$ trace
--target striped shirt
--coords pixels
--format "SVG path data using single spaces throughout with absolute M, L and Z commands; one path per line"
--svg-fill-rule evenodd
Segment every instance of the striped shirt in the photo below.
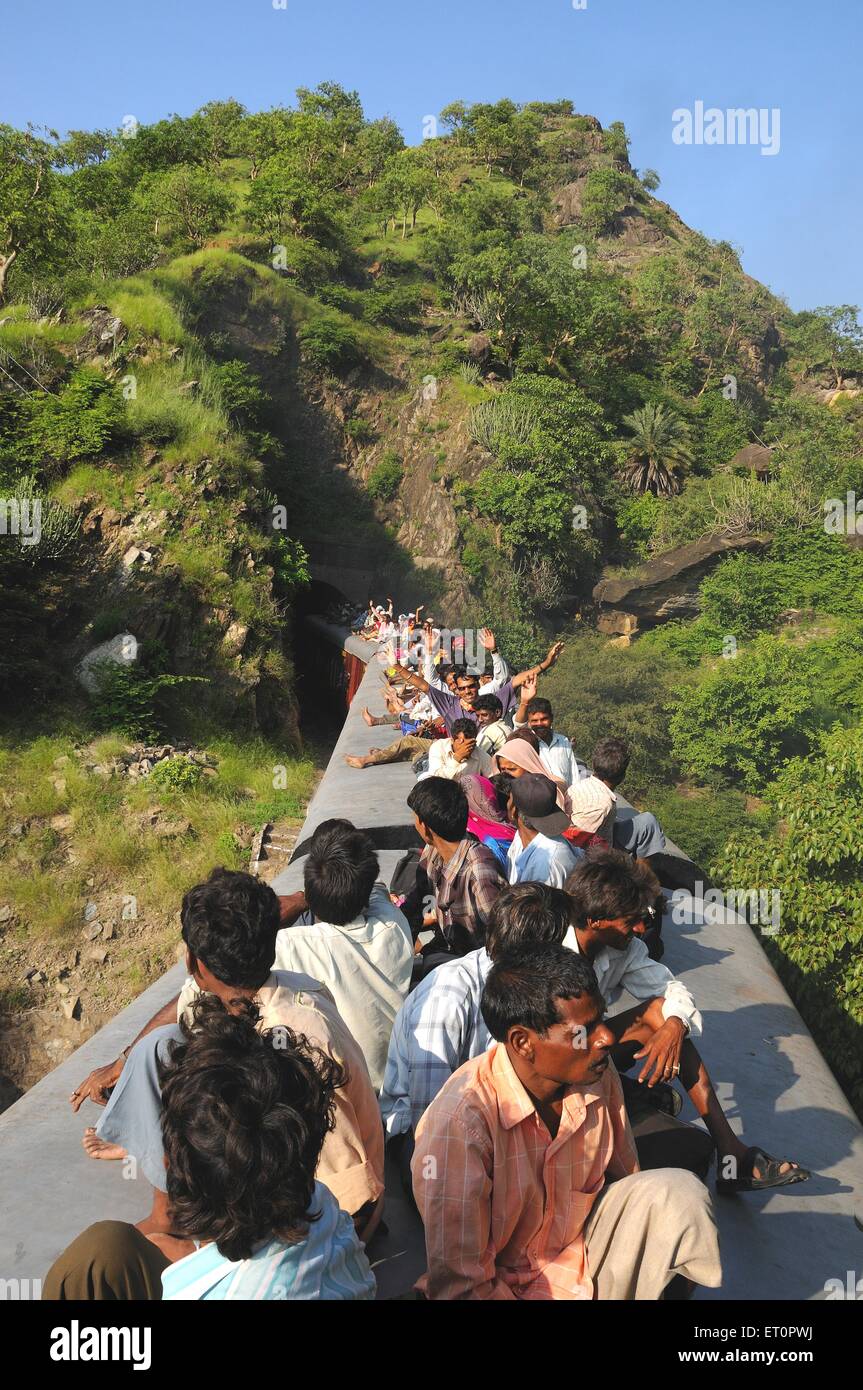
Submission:
M 430 1300 L 593 1299 L 593 1285 L 586 1262 L 583 1232 L 594 1204 L 606 1183 L 638 1171 L 637 1156 L 625 1112 L 620 1082 L 612 1063 L 594 1083 L 570 1088 L 564 1096 L 559 1131 L 553 1140 L 513 1069 L 503 1044 L 495 1044 L 483 1055 L 468 1062 L 453 1075 L 430 1106 L 418 1128 L 412 1166 L 413 1190 L 425 1228 L 428 1269 L 418 1286 Z
M 320 1220 L 309 1222 L 305 1239 L 291 1246 L 277 1239 L 264 1243 L 248 1260 L 232 1261 L 221 1255 L 214 1241 L 169 1266 L 162 1274 L 163 1301 L 238 1300 L 264 1300 L 367 1301 L 375 1298 L 376 1286 L 365 1252 L 358 1239 L 352 1221 L 326 1187 L 316 1181 L 310 1212 L 321 1212 Z
M 415 1130 L 427 1108 L 450 1077 L 464 1062 L 485 1052 L 492 1040 L 480 1011 L 480 1000 L 492 962 L 484 948 L 440 966 L 429 974 L 408 996 L 396 1018 L 388 1052 L 383 1086 L 380 1098 L 381 1111 L 388 1134 L 394 1135 Z

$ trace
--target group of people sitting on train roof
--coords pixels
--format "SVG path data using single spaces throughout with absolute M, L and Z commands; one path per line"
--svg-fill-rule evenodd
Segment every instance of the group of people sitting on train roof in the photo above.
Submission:
M 91 1226 L 60 1254 L 43 1284 L 47 1299 L 374 1299 L 372 1260 L 386 1233 L 384 1155 L 423 1222 L 427 1269 L 410 1297 L 418 1299 L 670 1299 L 721 1285 L 721 1263 L 709 1179 L 725 1194 L 785 1186 L 808 1179 L 807 1170 L 740 1139 L 731 1129 L 697 1045 L 704 1023 L 690 991 L 660 960 L 662 834 L 653 818 L 619 812 L 614 791 L 626 771 L 627 746 L 611 736 L 594 749 L 591 772 L 576 756 L 535 683 L 560 653 L 555 646 L 540 667 L 511 677 L 488 632 L 485 647 L 496 656 L 494 690 L 469 671 L 403 675 L 447 727 L 446 748 L 416 781 L 407 799 L 420 845 L 385 886 L 372 838 L 347 819 L 328 820 L 315 829 L 303 864 L 303 890 L 283 898 L 253 876 L 221 869 L 185 894 L 181 915 L 187 982 L 114 1061 L 91 1072 L 70 1097 L 74 1112 L 89 1100 L 103 1109 L 82 1140 L 93 1160 L 121 1160 L 152 1187 L 151 1211 L 135 1225 L 107 1219 Z M 700 1123 L 682 1121 L 685 1091 Z M 635 1004 L 610 1013 L 625 992 Z

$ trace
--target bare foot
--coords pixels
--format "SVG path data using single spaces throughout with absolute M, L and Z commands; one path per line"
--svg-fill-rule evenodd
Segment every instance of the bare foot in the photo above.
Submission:
M 90 1158 L 105 1160 L 121 1160 L 127 1156 L 126 1150 L 119 1145 L 110 1143 L 99 1138 L 94 1127 L 87 1127 L 82 1138 L 82 1144 Z
M 366 763 L 364 758 L 351 755 L 347 755 L 345 760 L 348 765 L 352 767 L 362 769 L 366 767 Z
M 373 727 L 376 722 L 375 718 L 370 713 L 366 706 L 362 711 L 362 717 L 369 727 Z

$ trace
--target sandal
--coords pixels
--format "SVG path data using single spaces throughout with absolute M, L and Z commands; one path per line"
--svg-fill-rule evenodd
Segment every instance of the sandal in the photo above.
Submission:
M 781 1167 L 783 1162 L 792 1162 L 791 1160 L 777 1159 L 757 1147 L 750 1147 L 746 1152 L 743 1164 L 747 1172 L 736 1178 L 722 1178 L 717 1175 L 716 1190 L 719 1195 L 732 1195 L 739 1192 L 754 1191 L 787 1186 L 808 1180 L 812 1176 L 809 1170 L 796 1166 L 783 1173 Z M 755 1177 L 753 1171 L 758 1166 L 763 1176 Z

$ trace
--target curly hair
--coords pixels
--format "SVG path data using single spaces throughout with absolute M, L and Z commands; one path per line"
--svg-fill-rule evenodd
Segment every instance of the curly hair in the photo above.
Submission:
M 271 887 L 248 874 L 215 868 L 206 882 L 193 887 L 184 896 L 181 909 L 182 937 L 191 954 L 205 965 L 219 981 L 227 985 L 244 988 L 258 988 L 265 982 L 274 964 L 276 935 L 280 926 L 280 902 Z
M 315 1173 L 326 1134 L 334 1127 L 334 1091 L 345 1083 L 346 1071 L 330 1056 L 287 1028 L 259 1031 L 259 1010 L 248 1001 L 235 1001 L 230 1013 L 215 996 L 203 996 L 195 1003 L 192 1021 L 181 1024 L 185 1040 L 171 1045 L 169 1059 L 157 1062 L 162 1095 L 162 1137 L 167 1166 L 167 1190 L 174 1231 L 186 1237 L 214 1241 L 222 1255 L 233 1261 L 249 1258 L 259 1243 L 276 1238 L 288 1243 L 300 1242 L 320 1213 L 311 1211 Z

